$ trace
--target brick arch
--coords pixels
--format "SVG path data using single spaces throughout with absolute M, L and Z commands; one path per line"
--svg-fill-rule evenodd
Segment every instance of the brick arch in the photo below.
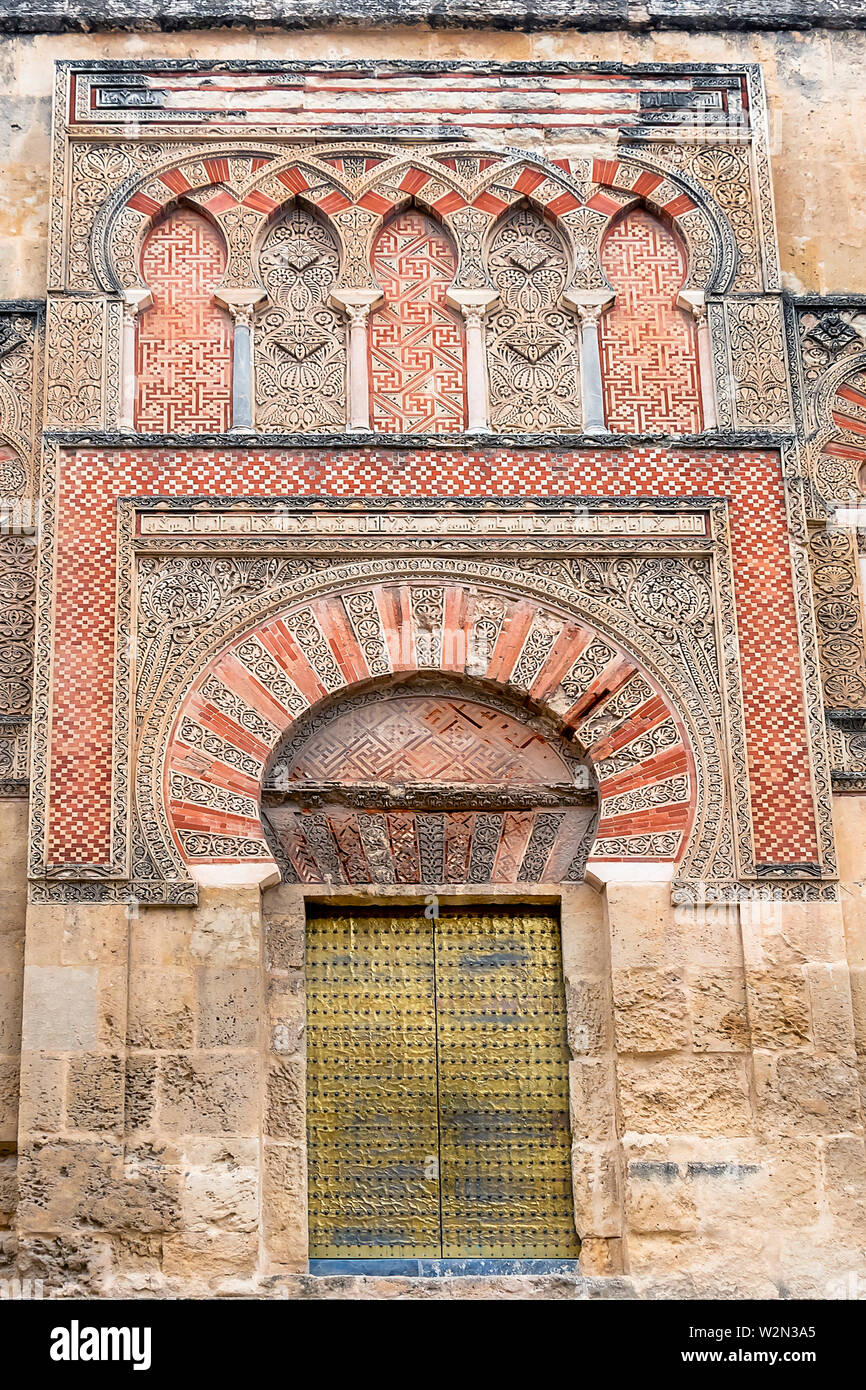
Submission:
M 328 219 L 336 212 L 353 206 L 337 175 L 312 160 L 306 161 L 295 156 L 284 161 L 252 150 L 205 150 L 165 168 L 140 174 L 125 182 L 103 206 L 94 224 L 93 243 L 96 268 L 106 289 L 142 288 L 138 266 L 141 248 L 154 223 L 178 200 L 198 206 L 224 228 L 242 218 L 262 224 L 292 198 L 302 201 Z M 230 180 L 232 159 L 248 163 L 250 170 L 241 188 L 232 186 Z M 340 236 L 337 224 L 332 225 L 335 235 Z
M 866 491 L 866 354 L 857 352 L 827 370 L 820 382 L 813 405 L 815 426 L 809 444 L 809 453 L 817 492 L 824 505 L 858 506 Z
M 492 691 L 505 690 L 548 718 L 590 764 L 600 792 L 600 817 L 588 871 L 602 877 L 624 861 L 649 865 L 648 877 L 668 877 L 686 849 L 695 816 L 695 766 L 682 721 L 654 678 L 609 637 L 532 599 L 476 590 L 461 583 L 385 582 L 296 605 L 246 631 L 211 660 L 190 688 L 171 729 L 164 766 L 162 791 L 168 826 L 178 853 L 192 871 L 257 861 L 274 864 L 258 811 L 265 771 L 294 723 L 318 704 L 372 684 L 437 671 Z

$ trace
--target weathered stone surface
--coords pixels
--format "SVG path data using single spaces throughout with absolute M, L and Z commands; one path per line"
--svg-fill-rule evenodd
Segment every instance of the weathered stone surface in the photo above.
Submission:
M 262 909 L 265 927 L 265 951 L 266 965 L 269 970 L 287 971 L 302 969 L 304 961 L 305 916 L 303 898 L 299 891 L 288 884 L 265 891 L 262 898 Z
M 307 1199 L 305 1150 L 301 1144 L 266 1143 L 264 1147 L 263 1166 L 263 1224 L 268 1258 L 273 1266 L 305 1270 L 307 1258 Z
M 669 882 L 636 884 L 615 883 L 607 884 L 604 895 L 605 915 L 610 937 L 611 960 L 614 971 L 645 968 L 650 961 L 659 971 L 676 966 L 682 962 L 678 936 L 674 928 L 674 917 Z
M 626 1211 L 628 1224 L 632 1230 L 642 1232 L 685 1232 L 697 1229 L 698 1219 L 692 1188 L 692 1182 L 680 1166 L 670 1161 L 631 1160 L 628 1165 L 626 1180 Z
M 194 912 L 189 947 L 192 956 L 200 963 L 216 968 L 248 965 L 258 967 L 260 962 L 261 922 L 261 894 L 256 887 L 224 889 L 210 887 L 201 889 L 199 906 Z
M 17 1246 L 16 1273 L 20 1278 L 41 1281 L 45 1292 L 62 1292 L 66 1298 L 91 1297 L 100 1291 L 107 1275 L 110 1255 L 107 1243 L 88 1233 L 69 1233 L 62 1235 L 22 1235 Z
M 288 975 L 271 977 L 268 987 L 268 1011 L 270 1030 L 270 1049 L 278 1055 L 292 1055 L 303 1051 L 305 1042 L 305 1028 L 306 1014 L 304 977 L 300 971 L 293 971 Z
M 17 1219 L 22 1232 L 51 1230 L 68 1233 L 87 1225 L 93 1225 L 93 1205 L 101 1200 L 121 1179 L 121 1146 L 107 1140 L 68 1140 L 55 1138 L 48 1140 L 33 1140 L 23 1146 L 19 1154 L 19 1203 Z
M 613 970 L 613 987 L 616 1041 L 619 1052 L 647 1053 L 672 1051 L 684 1048 L 690 1040 L 690 1024 L 687 999 L 682 972 L 643 968 L 628 970 Z
M 20 1067 L 18 1058 L 0 1059 L 0 1141 L 14 1140 L 17 1136 L 18 1122 L 19 1082 Z
M 678 1132 L 701 1135 L 732 1135 L 749 1133 L 752 1123 L 747 1082 L 743 1060 L 735 1057 L 719 1056 L 682 1060 L 666 1059 L 649 1062 L 621 1059 L 618 1070 L 620 1102 L 625 1130 L 649 1133 Z
M 692 1027 L 692 1046 L 696 1052 L 743 1052 L 749 1049 L 749 1031 L 746 1004 L 745 980 L 743 970 L 720 971 L 688 970 L 687 975 L 687 986 Z
M 258 1240 L 256 1236 L 237 1231 L 211 1230 L 187 1230 L 183 1234 L 167 1237 L 163 1242 L 162 1272 L 167 1276 L 185 1278 L 206 1286 L 215 1279 L 231 1276 L 236 1279 L 249 1278 L 254 1272 L 258 1254 Z
M 301 1141 L 304 1137 L 306 1121 L 305 1102 L 305 1072 L 302 1063 L 294 1059 L 285 1058 L 277 1062 L 272 1062 L 269 1069 L 267 1087 L 266 1133 L 272 1139 Z
M 17 1199 L 17 1154 L 9 1152 L 0 1152 L 0 1230 L 7 1230 L 13 1222 Z
M 157 1095 L 158 1060 L 152 1054 L 132 1054 L 126 1056 L 125 1103 L 125 1120 L 128 1131 L 133 1132 L 140 1129 L 149 1130 L 154 1126 Z
M 606 1142 L 614 1140 L 614 1106 L 615 1084 L 614 1064 L 612 1059 L 596 1060 L 581 1057 L 571 1061 L 569 1068 L 570 1114 L 572 1139 Z
M 866 1054 L 866 968 L 859 967 L 850 969 L 850 982 L 852 1005 L 852 1019 L 855 1037 L 855 1045 L 858 1052 Z
M 25 1054 L 21 1060 L 21 1093 L 19 1121 L 22 1134 L 41 1133 L 56 1133 L 63 1125 L 66 1070 L 67 1063 L 64 1057 L 39 1052 Z
M 259 1152 L 257 1143 L 247 1140 L 194 1140 L 183 1146 L 183 1187 L 182 1206 L 185 1231 L 220 1229 L 226 1231 L 254 1233 L 258 1230 L 259 1182 Z
M 825 1200 L 832 1215 L 840 1224 L 848 1238 L 862 1243 L 866 1238 L 866 1144 L 862 1135 L 828 1140 L 823 1147 L 823 1176 Z
M 16 1053 L 20 1048 L 22 994 L 23 990 L 23 972 L 19 970 L 13 971 L 0 971 L 0 1053 Z
M 130 976 L 129 1000 L 128 1042 L 131 1047 L 147 1049 L 181 1049 L 194 1046 L 195 979 L 190 971 L 166 968 L 149 968 L 134 971 Z
M 25 1009 L 22 1033 L 23 1050 L 61 1051 L 96 1048 L 98 1041 L 98 978 L 95 968 L 51 967 L 27 966 L 25 972 Z
M 846 952 L 844 922 L 840 904 L 833 902 L 802 902 L 777 900 L 743 905 L 741 909 L 742 938 L 746 965 L 749 970 L 759 972 L 803 966 L 807 961 L 831 963 L 844 961 Z
M 124 1062 L 121 1056 L 93 1053 L 70 1058 L 67 1079 L 66 1119 L 69 1128 L 88 1131 L 99 1130 L 120 1130 L 123 1124 L 124 1108 Z
M 779 970 L 772 972 L 749 972 L 748 979 L 749 1017 L 754 1047 L 778 1049 L 801 1046 L 811 1041 L 811 1022 L 807 981 L 803 970 Z
M 572 1147 L 572 1183 L 576 1227 L 579 1234 L 600 1237 L 620 1237 L 622 1230 L 620 1179 L 618 1156 L 614 1145 L 577 1142 Z
M 192 1053 L 167 1058 L 161 1062 L 159 1082 L 159 1121 L 167 1133 L 188 1134 L 253 1133 L 258 1117 L 258 1067 L 256 1059 L 248 1055 Z
M 849 1052 L 855 1047 L 855 1033 L 849 970 L 847 964 L 833 966 L 808 966 L 806 972 L 808 982 L 814 1044 L 818 1051 Z
M 780 1135 L 827 1134 L 849 1131 L 860 1123 L 857 1069 L 853 1061 L 835 1057 L 818 1057 L 802 1053 L 787 1053 L 776 1057 L 770 1053 L 755 1053 L 755 1076 L 760 1122 L 770 1131 Z
M 605 982 L 597 980 L 572 977 L 566 981 L 565 989 L 567 1016 L 568 1043 L 573 1055 L 606 1051 L 612 1046 L 613 1032 L 611 1025 L 610 992 Z
M 203 1048 L 236 1047 L 250 1047 L 257 1043 L 261 1009 L 260 988 L 261 972 L 245 969 L 234 970 L 201 968 L 198 973 L 198 1045 Z

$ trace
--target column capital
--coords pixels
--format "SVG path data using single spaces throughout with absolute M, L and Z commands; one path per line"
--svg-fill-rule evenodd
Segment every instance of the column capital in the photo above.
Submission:
M 332 306 L 347 314 L 352 325 L 364 324 L 371 309 L 381 302 L 384 297 L 382 291 L 377 287 L 367 287 L 357 288 L 338 286 L 330 292 L 330 302 Z
M 265 292 L 259 285 L 254 287 L 223 288 L 214 292 L 214 298 L 217 304 L 228 310 L 236 324 L 249 327 L 256 309 L 268 298 Z
M 677 300 L 678 307 L 690 312 L 698 323 L 706 321 L 707 317 L 707 308 L 705 292 L 701 290 L 681 290 L 678 295 Z
M 446 301 L 451 307 L 459 310 L 468 326 L 480 326 L 486 314 L 499 297 L 498 291 L 491 288 L 471 288 L 461 289 L 452 287 L 446 294 Z
M 596 325 L 602 314 L 614 303 L 615 291 L 605 288 L 592 290 L 572 288 L 564 291 L 562 297 L 563 303 L 576 313 L 582 324 Z
M 151 307 L 153 302 L 151 291 L 145 287 L 137 287 L 126 288 L 123 292 L 123 310 L 124 318 L 130 322 L 136 318 L 138 314 Z

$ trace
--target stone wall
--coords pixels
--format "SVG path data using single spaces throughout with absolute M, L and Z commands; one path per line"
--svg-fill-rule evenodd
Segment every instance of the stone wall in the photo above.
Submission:
M 0 799 L 0 844 L 3 848 L 3 871 L 0 880 L 0 1264 L 14 1217 L 16 1193 L 18 1099 L 25 919 L 27 890 L 26 869 L 27 802 L 19 798 Z
M 771 146 L 782 265 L 786 287 L 798 292 L 840 292 L 857 288 L 866 235 L 861 189 L 866 181 L 866 159 L 861 138 L 866 102 L 862 78 L 866 36 L 865 30 L 749 33 L 623 32 L 523 33 L 390 28 L 365 32 L 360 28 L 286 34 L 232 32 L 32 35 L 7 38 L 0 48 L 0 79 L 7 95 L 0 118 L 0 284 L 6 298 L 41 297 L 45 292 L 48 208 L 50 105 L 54 60 L 61 58 L 201 58 L 205 59 L 410 58 L 648 62 L 761 63 L 771 116 Z M 824 16 L 828 6 L 813 6 Z
M 845 933 L 858 979 L 866 952 L 838 904 L 767 902 L 741 907 L 672 909 L 668 883 L 527 889 L 528 898 L 562 898 L 563 962 L 568 1000 L 575 1218 L 583 1243 L 580 1279 L 543 1281 L 524 1291 L 546 1297 L 622 1296 L 842 1297 L 864 1249 L 864 1144 Z M 288 885 L 260 894 L 256 888 L 206 889 L 197 909 L 46 905 L 30 907 L 20 1137 L 19 1272 L 59 1289 L 123 1295 L 397 1295 L 389 1283 L 331 1284 L 306 1279 L 304 979 L 304 889 Z M 457 1281 L 450 1296 L 493 1296 L 493 1286 Z M 364 901 L 368 893 L 344 891 L 334 902 Z M 473 891 L 448 889 L 449 901 L 470 901 Z

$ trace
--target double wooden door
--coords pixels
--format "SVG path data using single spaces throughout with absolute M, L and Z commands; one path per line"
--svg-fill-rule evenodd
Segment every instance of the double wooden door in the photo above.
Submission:
M 558 919 L 550 911 L 449 909 L 431 920 L 420 909 L 312 912 L 307 929 L 307 1088 L 310 1254 L 316 1258 L 427 1257 L 574 1257 L 579 1251 L 572 1211 L 566 1036 Z

